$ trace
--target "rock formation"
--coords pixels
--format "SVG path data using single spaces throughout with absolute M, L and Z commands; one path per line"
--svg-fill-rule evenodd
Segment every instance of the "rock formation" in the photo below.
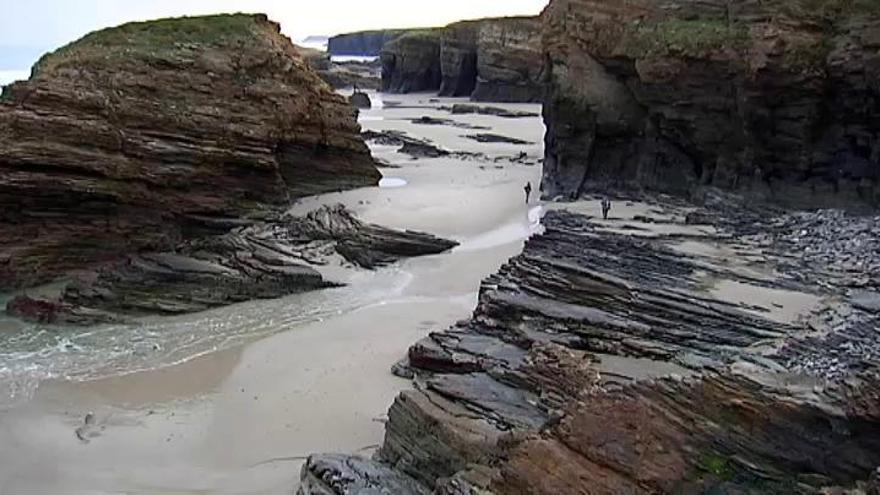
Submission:
M 225 15 L 130 24 L 93 33 L 44 57 L 35 65 L 31 79 L 5 88 L 0 107 L 0 290 L 37 284 L 96 263 L 116 260 L 131 252 L 168 250 L 186 240 L 228 231 L 231 218 L 256 217 L 299 196 L 376 184 L 380 176 L 360 135 L 354 110 L 309 69 L 289 40 L 280 34 L 279 26 L 260 15 Z
M 441 53 L 443 84 L 439 94 L 446 96 L 469 96 L 476 101 L 517 102 L 538 102 L 543 96 L 543 61 L 541 41 L 541 21 L 535 17 L 520 17 L 466 21 L 448 26 L 443 30 Z
M 470 96 L 474 101 L 529 102 L 540 101 L 543 94 L 543 58 L 541 48 L 540 20 L 534 17 L 521 17 L 474 20 L 456 23 L 437 30 L 407 33 L 388 43 L 383 50 L 383 90 L 400 93 L 439 90 L 441 96 Z M 432 36 L 421 36 L 429 32 Z
M 302 217 L 285 215 L 280 218 L 238 227 L 225 234 L 200 238 L 177 245 L 173 252 L 140 253 L 102 267 L 97 272 L 80 276 L 65 288 L 59 300 L 37 300 L 21 297 L 10 302 L 7 309 L 11 315 L 47 323 L 90 324 L 97 322 L 118 320 L 124 315 L 191 313 L 248 300 L 273 298 L 333 286 L 314 267 L 328 263 L 334 255 L 357 267 L 371 269 L 408 257 L 439 253 L 454 247 L 457 243 L 414 232 L 400 232 L 361 222 L 342 206 L 320 208 Z
M 412 31 L 398 37 L 386 44 L 382 49 L 380 56 L 382 67 L 382 92 L 405 93 L 424 91 L 434 91 L 439 90 L 442 78 L 440 62 L 440 30 L 428 30 Z
M 399 29 L 395 30 L 378 30 L 349 33 L 331 37 L 328 42 L 328 51 L 331 55 L 348 56 L 359 56 L 372 57 L 379 56 L 384 46 L 389 42 L 412 30 Z
M 628 187 L 688 194 L 705 184 L 744 192 L 756 199 L 763 198 L 798 206 L 878 204 L 880 169 L 880 13 L 877 2 L 864 0 L 718 1 L 677 0 L 669 3 L 644 0 L 611 3 L 588 0 L 553 0 L 544 14 L 544 39 L 549 65 L 549 95 L 545 105 L 546 137 L 545 196 L 576 196 L 585 191 L 610 187 Z
M 335 89 L 340 89 L 356 87 L 366 89 L 379 89 L 381 82 L 381 64 L 377 61 L 356 61 L 334 62 L 328 52 L 310 48 L 297 46 L 298 50 L 311 68 L 326 82 Z
M 878 235 L 878 218 L 861 219 L 823 213 L 767 218 L 764 212 L 737 217 L 702 241 L 752 251 L 759 245 L 766 249 L 762 262 L 781 278 L 757 278 L 738 255 L 714 257 L 682 253 L 675 248 L 682 240 L 666 236 L 643 237 L 609 231 L 582 215 L 552 210 L 545 219 L 546 233 L 528 240 L 524 252 L 484 282 L 473 318 L 415 344 L 397 373 L 414 377 L 415 389 L 401 394 L 390 409 L 384 443 L 374 461 L 315 456 L 303 468 L 304 487 L 314 487 L 314 479 L 337 480 L 333 490 L 302 493 L 347 493 L 367 480 L 372 487 L 395 487 L 394 493 L 605 494 L 694 493 L 843 493 L 840 488 L 870 487 L 880 461 L 880 333 L 880 313 L 848 303 L 846 294 L 854 289 L 878 296 L 880 271 L 868 270 L 866 278 L 853 279 L 849 272 L 861 266 L 880 267 L 880 255 L 869 246 L 851 261 L 834 246 L 839 237 L 865 231 L 869 237 Z M 810 319 L 772 316 L 772 307 L 735 303 L 706 290 L 706 280 L 746 285 L 749 291 L 818 290 L 817 296 L 833 296 L 838 302 L 819 303 Z M 635 232 L 660 221 L 683 226 L 683 214 L 677 219 L 628 223 Z M 798 283 L 804 276 L 822 279 L 822 285 Z M 803 239 L 797 235 L 810 229 L 817 233 Z M 790 242 L 798 242 L 801 250 L 791 251 Z

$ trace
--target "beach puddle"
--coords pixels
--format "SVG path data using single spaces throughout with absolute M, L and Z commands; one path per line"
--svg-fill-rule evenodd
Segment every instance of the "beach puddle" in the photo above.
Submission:
M 717 299 L 739 305 L 746 311 L 779 323 L 788 324 L 794 323 L 801 317 L 806 316 L 819 307 L 822 300 L 820 296 L 788 290 L 768 288 L 731 280 L 717 280 L 709 289 L 709 293 Z
M 380 180 L 379 185 L 380 188 L 387 189 L 399 188 L 407 186 L 408 182 L 404 179 L 395 177 L 387 177 Z

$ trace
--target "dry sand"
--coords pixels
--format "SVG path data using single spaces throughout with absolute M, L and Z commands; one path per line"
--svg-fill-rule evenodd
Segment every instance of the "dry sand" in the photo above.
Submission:
M 389 369 L 415 340 L 471 315 L 481 280 L 522 249 L 522 241 L 539 227 L 540 205 L 524 205 L 522 187 L 527 180 L 539 185 L 540 167 L 505 163 L 500 170 L 480 162 L 449 159 L 412 160 L 381 146 L 374 153 L 401 168 L 384 169 L 385 176 L 405 180 L 405 187 L 366 189 L 305 200 L 293 209 L 306 210 L 320 204 L 342 202 L 352 207 L 363 219 L 392 227 L 422 230 L 459 240 L 463 245 L 452 253 L 407 261 L 374 274 L 331 273 L 374 293 L 366 302 L 303 324 L 284 317 L 290 306 L 313 300 L 299 297 L 249 303 L 186 318 L 187 325 L 212 325 L 221 318 L 242 320 L 241 325 L 275 326 L 271 336 L 244 345 L 205 354 L 176 366 L 90 381 L 58 379 L 41 383 L 32 399 L 0 413 L 0 494 L 216 493 L 225 494 L 290 493 L 295 486 L 301 461 L 295 458 L 314 452 L 368 452 L 382 440 L 384 415 L 393 398 L 409 383 L 391 376 Z M 489 116 L 455 116 L 459 121 L 494 127 L 492 132 L 532 141 L 534 145 L 481 144 L 458 136 L 475 131 L 451 127 L 414 125 L 405 120 L 425 115 L 450 118 L 448 113 L 430 108 L 388 108 L 366 112 L 361 121 L 370 129 L 397 129 L 431 139 L 444 148 L 513 156 L 523 150 L 540 157 L 543 127 L 539 118 L 505 119 Z M 453 99 L 429 103 L 426 95 L 393 97 L 408 107 L 450 105 Z M 95 423 L 83 428 L 85 415 L 94 412 Z M 538 106 L 514 105 L 518 109 L 540 110 Z

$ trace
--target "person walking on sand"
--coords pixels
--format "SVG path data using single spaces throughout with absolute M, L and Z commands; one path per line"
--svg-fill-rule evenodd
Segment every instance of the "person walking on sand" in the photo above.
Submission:
M 610 200 L 608 197 L 604 197 L 601 202 L 601 206 L 603 218 L 605 220 L 607 220 L 612 205 Z
M 524 186 L 525 198 L 526 204 L 529 204 L 530 200 L 530 196 L 532 191 L 532 187 L 531 182 L 526 182 L 528 183 Z

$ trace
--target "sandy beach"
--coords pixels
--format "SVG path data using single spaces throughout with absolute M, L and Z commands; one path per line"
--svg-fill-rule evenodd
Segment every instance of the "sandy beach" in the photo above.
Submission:
M 369 454 L 382 440 L 385 409 L 409 382 L 394 377 L 389 370 L 413 342 L 472 314 L 480 281 L 521 250 L 523 241 L 539 228 L 540 204 L 524 205 L 523 184 L 540 184 L 541 166 L 512 163 L 508 158 L 522 151 L 537 159 L 542 153 L 543 126 L 539 117 L 510 119 L 480 115 L 454 116 L 438 107 L 462 100 L 435 99 L 426 95 L 388 97 L 398 103 L 362 113 L 361 124 L 372 131 L 400 130 L 452 151 L 484 153 L 489 159 L 434 158 L 414 160 L 385 145 L 374 147 L 374 156 L 395 166 L 382 170 L 392 187 L 372 188 L 311 198 L 293 206 L 294 211 L 307 211 L 323 204 L 345 203 L 364 220 L 391 227 L 424 231 L 459 241 L 462 246 L 444 255 L 409 260 L 371 273 L 327 267 L 325 272 L 349 287 L 269 301 L 257 301 L 186 317 L 144 320 L 139 330 L 149 329 L 142 351 L 125 353 L 131 359 L 52 370 L 52 375 L 0 411 L 0 493 L 104 494 L 109 493 L 212 493 L 231 494 L 290 493 L 297 482 L 302 455 L 326 451 Z M 451 118 L 461 123 L 491 127 L 491 132 L 528 141 L 531 145 L 483 144 L 461 136 L 478 131 L 443 125 L 419 125 L 409 120 L 424 116 Z M 91 340 L 100 340 L 124 329 L 97 329 Z M 538 105 L 506 105 L 510 108 L 539 112 Z M 60 334 L 75 330 L 50 329 Z

